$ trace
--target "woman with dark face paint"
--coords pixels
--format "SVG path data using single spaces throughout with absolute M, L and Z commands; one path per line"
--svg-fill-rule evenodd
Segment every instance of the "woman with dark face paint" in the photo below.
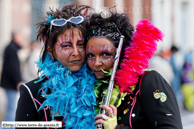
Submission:
M 87 19 L 87 12 L 88 6 L 67 5 L 60 10 L 55 11 L 51 10 L 47 13 L 48 17 L 45 21 L 38 24 L 38 32 L 37 39 L 38 39 L 44 42 L 43 54 L 40 59 L 37 63 L 39 70 L 40 76 L 36 79 L 26 83 L 20 86 L 20 100 L 19 98 L 16 114 L 16 121 L 62 121 L 62 128 L 82 129 L 85 128 L 95 128 L 94 123 L 94 115 L 95 113 L 94 106 L 96 102 L 93 85 L 95 82 L 95 77 L 92 72 L 88 70 L 85 61 L 85 44 L 87 32 L 86 25 L 88 24 Z
M 97 104 L 96 111 L 99 112 L 99 108 L 104 109 L 107 113 L 95 115 L 96 120 L 95 124 L 98 128 L 101 124 L 106 129 L 151 129 L 155 128 L 160 129 L 182 129 L 180 114 L 174 93 L 169 85 L 157 71 L 147 71 L 149 60 L 153 55 L 156 49 L 156 45 L 155 41 L 162 40 L 163 35 L 162 32 L 152 25 L 150 21 L 146 20 L 140 21 L 136 27 L 136 32 L 134 32 L 134 28 L 129 22 L 128 16 L 125 14 L 121 14 L 111 11 L 114 8 L 111 8 L 109 17 L 102 17 L 102 14 L 92 14 L 90 18 L 90 23 L 89 27 L 88 40 L 86 47 L 87 62 L 89 67 L 94 73 L 98 81 L 95 86 L 95 93 L 97 100 Z M 107 93 L 107 89 L 115 60 L 115 57 L 121 36 L 124 36 L 123 46 L 121 52 L 119 64 L 114 80 L 115 84 L 112 91 L 109 105 L 104 105 L 105 97 Z

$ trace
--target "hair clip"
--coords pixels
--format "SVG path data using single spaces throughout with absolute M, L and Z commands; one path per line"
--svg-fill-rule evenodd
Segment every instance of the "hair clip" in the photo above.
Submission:
M 45 25 L 51 22 L 51 20 L 55 19 L 54 16 L 50 15 L 49 16 L 47 19 L 47 22 L 44 22 L 44 26 Z
M 87 7 L 84 12 L 83 17 L 85 19 L 87 15 L 87 9 L 88 11 Z

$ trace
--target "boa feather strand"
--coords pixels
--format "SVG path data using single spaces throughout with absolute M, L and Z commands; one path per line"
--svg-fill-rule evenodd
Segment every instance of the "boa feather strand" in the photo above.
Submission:
M 136 30 L 132 38 L 132 41 L 129 48 L 128 46 L 125 50 L 125 55 L 123 61 L 121 65 L 121 69 L 116 72 L 115 80 L 115 84 L 120 86 L 120 92 L 125 92 L 132 93 L 132 86 L 135 86 L 138 82 L 138 77 L 143 74 L 144 71 L 143 70 L 148 68 L 149 64 L 149 59 L 152 58 L 152 57 L 157 49 L 157 46 L 156 41 L 162 41 L 162 39 L 164 36 L 165 35 L 148 20 L 140 20 L 136 26 Z
M 88 128 L 95 128 L 94 121 L 95 123 L 94 117 L 96 112 L 94 107 L 96 104 L 96 99 L 95 97 L 93 84 L 97 81 L 96 80 L 92 72 L 87 69 L 87 67 L 86 62 L 79 71 L 75 72 L 71 72 L 68 68 L 64 67 L 57 61 L 53 61 L 49 53 L 42 64 L 41 59 L 37 62 L 37 65 L 39 69 L 42 73 L 39 80 L 38 81 L 42 80 L 45 76 L 49 77 L 49 79 L 41 84 L 41 88 L 40 88 L 39 92 L 43 90 L 44 92 L 40 95 L 45 98 L 45 100 L 42 104 L 39 109 L 40 110 L 47 105 L 51 107 L 50 110 L 52 113 L 52 120 L 54 119 L 54 115 L 57 114 L 60 116 L 63 116 L 63 120 L 62 120 L 65 124 L 65 128 L 68 129 L 70 128 L 73 129 L 81 128 L 79 129 Z M 46 94 L 49 89 L 51 92 L 50 94 Z

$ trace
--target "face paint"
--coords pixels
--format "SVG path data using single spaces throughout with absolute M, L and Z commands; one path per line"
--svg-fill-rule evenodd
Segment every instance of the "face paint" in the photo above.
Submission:
M 87 55 L 87 59 L 88 65 L 90 68 L 94 73 L 97 79 L 103 79 L 105 76 L 101 69 L 103 69 L 105 71 L 109 72 L 109 70 L 113 67 L 113 63 L 115 54 L 116 48 L 108 39 L 104 38 L 92 38 L 87 42 L 86 51 Z
M 59 44 L 60 44 L 59 49 L 60 52 L 62 52 L 62 54 L 70 55 L 75 49 L 76 48 L 72 45 L 71 40 L 71 34 L 66 34 L 62 36 L 62 39 L 58 38 Z M 79 33 L 79 36 L 77 38 L 78 41 L 77 42 L 76 47 L 79 53 L 83 52 L 85 49 L 83 44 L 84 42 L 83 36 Z M 64 50 L 60 50 L 63 48 L 64 48 Z
M 71 38 L 72 36 L 70 32 L 69 34 L 65 34 L 65 37 L 63 34 L 62 41 L 65 42 L 71 42 Z
M 58 35 L 57 39 L 58 39 L 56 44 L 55 45 L 55 57 L 63 66 L 68 68 L 72 71 L 76 71 L 80 69 L 85 60 L 84 41 L 83 37 L 81 33 L 77 28 L 73 28 L 73 32 L 72 29 L 68 29 L 63 33 Z M 72 36 L 73 34 L 73 38 Z
M 90 46 L 86 49 L 86 53 L 88 56 L 89 57 L 87 61 L 89 63 L 94 63 L 95 59 L 96 58 L 92 58 L 93 54 L 93 46 Z
M 63 50 L 63 47 L 67 44 L 65 43 L 59 42 L 59 44 L 56 44 L 58 48 L 58 49 L 61 54 L 70 55 L 70 50 Z
M 105 45 L 101 46 L 100 46 L 99 50 L 100 48 L 101 57 L 101 61 L 104 63 L 111 61 L 113 62 L 115 60 L 113 60 L 115 55 L 115 51 L 113 45 L 103 44 Z
M 112 55 L 109 59 L 105 59 L 101 60 L 101 62 L 106 63 L 107 62 L 111 62 L 109 61 L 113 62 L 114 60 L 113 61 L 113 57 Z
M 87 46 L 86 54 L 93 53 L 93 46 L 89 46 L 88 48 Z
M 79 33 L 78 42 L 77 41 L 77 46 L 76 46 L 79 53 L 83 52 L 85 49 L 84 43 L 84 39 L 82 35 Z

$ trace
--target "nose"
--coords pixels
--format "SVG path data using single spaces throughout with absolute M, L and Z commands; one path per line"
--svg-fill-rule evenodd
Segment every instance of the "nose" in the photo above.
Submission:
M 95 64 L 94 63 L 95 67 L 98 67 L 102 65 L 102 62 L 99 57 L 96 57 Z
M 76 46 L 75 48 L 74 46 L 72 55 L 75 56 L 79 55 L 79 52 Z

